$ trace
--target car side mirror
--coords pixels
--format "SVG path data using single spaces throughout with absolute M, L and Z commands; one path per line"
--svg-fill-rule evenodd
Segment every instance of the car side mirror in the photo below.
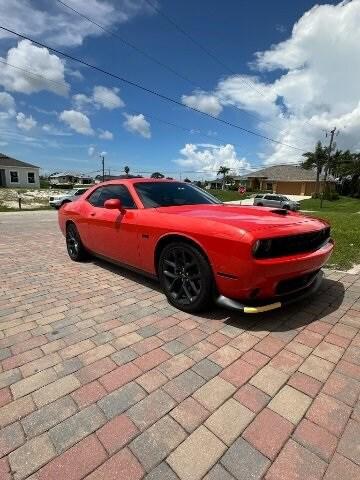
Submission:
M 120 210 L 118 211 L 124 212 L 125 210 L 122 205 L 122 202 L 118 199 L 109 199 L 105 201 L 104 206 L 107 209 Z

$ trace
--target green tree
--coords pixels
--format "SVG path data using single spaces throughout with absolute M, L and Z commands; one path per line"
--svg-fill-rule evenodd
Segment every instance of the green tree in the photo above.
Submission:
M 128 176 L 130 171 L 130 170 L 129 166 L 125 166 L 124 169 L 125 175 Z
M 221 175 L 223 176 L 222 183 L 222 190 L 226 189 L 225 188 L 225 185 L 226 177 L 228 173 L 230 170 L 230 168 L 225 166 L 220 166 L 219 170 L 218 171 L 217 175 Z
M 320 140 L 316 145 L 314 152 L 307 152 L 302 155 L 307 159 L 302 163 L 302 167 L 306 169 L 311 169 L 316 168 L 316 177 L 315 194 L 317 195 L 319 194 L 320 178 L 321 173 L 328 160 L 328 149 L 322 146 Z
M 190 179 L 186 177 L 184 180 L 184 182 L 189 183 L 191 183 L 191 180 Z
M 155 172 L 151 174 L 151 178 L 157 179 L 161 179 L 165 177 L 162 173 L 158 172 Z

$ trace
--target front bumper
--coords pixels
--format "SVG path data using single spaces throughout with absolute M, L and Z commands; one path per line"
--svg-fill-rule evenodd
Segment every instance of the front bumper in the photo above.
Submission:
M 265 312 L 280 308 L 302 300 L 315 293 L 321 285 L 323 278 L 323 273 L 321 270 L 316 273 L 308 284 L 302 289 L 289 294 L 279 295 L 272 299 L 273 301 L 269 303 L 260 301 L 247 304 L 238 301 L 221 295 L 217 298 L 216 302 L 219 306 L 252 314 Z

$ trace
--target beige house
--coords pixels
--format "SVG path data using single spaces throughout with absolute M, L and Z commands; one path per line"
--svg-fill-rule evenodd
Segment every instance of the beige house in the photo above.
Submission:
M 19 188 L 40 188 L 39 171 L 39 167 L 7 156 L 1 153 L 0 154 L 0 187 Z
M 235 177 L 235 181 L 240 184 L 245 184 L 249 190 L 256 191 L 267 191 L 280 194 L 305 195 L 311 195 L 315 192 L 316 178 L 316 172 L 313 170 L 308 170 L 296 165 L 274 165 L 239 177 Z M 323 175 L 321 175 L 319 180 L 323 180 Z M 323 186 L 320 182 L 320 192 Z

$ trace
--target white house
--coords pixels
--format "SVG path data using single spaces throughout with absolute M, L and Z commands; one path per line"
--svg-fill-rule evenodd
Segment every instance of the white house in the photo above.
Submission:
M 51 185 L 69 185 L 73 184 L 80 185 L 88 185 L 93 183 L 93 180 L 91 176 L 84 174 L 72 172 L 57 172 L 59 173 L 54 173 L 49 176 L 49 180 Z
M 39 171 L 39 167 L 7 156 L 7 155 L 0 153 L 0 187 L 19 188 L 40 188 Z

